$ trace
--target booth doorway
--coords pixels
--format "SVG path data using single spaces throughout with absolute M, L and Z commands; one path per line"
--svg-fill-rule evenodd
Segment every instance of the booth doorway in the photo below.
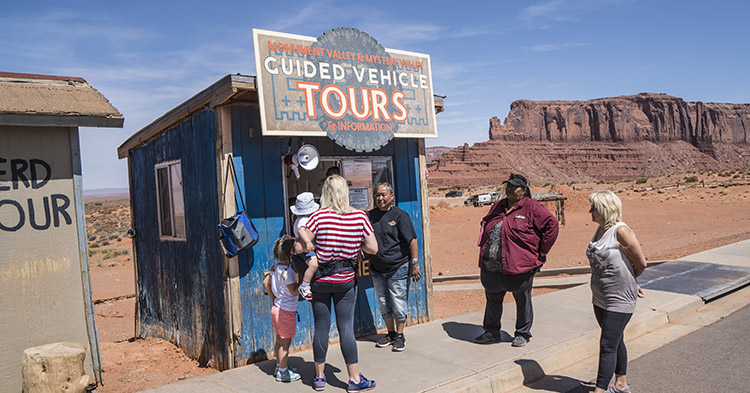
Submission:
M 374 208 L 373 197 L 373 189 L 378 183 L 388 182 L 394 185 L 392 158 L 385 156 L 353 157 L 342 157 L 322 156 L 317 168 L 310 171 L 299 169 L 300 178 L 297 178 L 292 170 L 282 162 L 284 169 L 285 213 L 285 229 L 288 234 L 292 235 L 291 226 L 295 219 L 291 213 L 289 207 L 295 204 L 296 195 L 303 192 L 311 192 L 319 204 L 323 184 L 329 170 L 336 171 L 330 168 L 337 168 L 338 174 L 346 179 L 349 187 L 349 200 L 352 207 L 366 211 Z

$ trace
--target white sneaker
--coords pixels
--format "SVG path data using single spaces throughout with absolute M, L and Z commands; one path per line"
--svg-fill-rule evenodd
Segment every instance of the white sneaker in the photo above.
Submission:
M 275 376 L 276 381 L 279 382 L 291 382 L 299 380 L 301 377 L 299 374 L 290 368 L 289 368 L 284 372 L 276 371 Z
M 309 285 L 304 285 L 304 284 L 299 287 L 299 292 L 302 297 L 306 300 L 312 300 L 312 294 L 311 289 Z

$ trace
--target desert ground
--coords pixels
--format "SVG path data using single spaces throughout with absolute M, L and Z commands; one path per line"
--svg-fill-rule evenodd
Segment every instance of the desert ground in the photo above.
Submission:
M 557 241 L 549 254 L 545 269 L 586 265 L 585 248 L 595 229 L 589 213 L 588 195 L 594 190 L 609 188 L 619 194 L 624 206 L 623 219 L 635 232 L 649 261 L 672 259 L 750 238 L 750 169 L 716 172 L 679 174 L 650 179 L 643 178 L 615 183 L 570 183 L 532 187 L 533 192 L 558 192 L 567 198 L 565 205 L 566 225 L 562 227 Z M 155 338 L 134 339 L 134 275 L 131 242 L 125 235 L 129 225 L 129 204 L 126 198 L 100 198 L 96 200 L 86 200 L 86 207 L 91 273 L 97 325 L 104 370 L 104 385 L 98 388 L 99 392 L 132 392 L 218 371 L 208 368 L 202 368 L 169 342 Z M 433 276 L 452 276 L 478 273 L 476 243 L 481 219 L 490 207 L 463 207 L 464 198 L 443 198 L 444 190 L 430 190 L 430 227 Z M 435 318 L 443 318 L 484 307 L 484 293 L 480 290 L 434 292 Z M 463 189 L 473 194 L 488 191 Z

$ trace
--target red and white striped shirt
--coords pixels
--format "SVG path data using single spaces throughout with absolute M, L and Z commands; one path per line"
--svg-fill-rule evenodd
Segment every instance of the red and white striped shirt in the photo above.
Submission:
M 358 210 L 343 214 L 339 214 L 327 208 L 322 208 L 313 213 L 305 225 L 315 236 L 315 251 L 320 264 L 327 263 L 337 260 L 355 259 L 360 249 L 362 240 L 369 236 L 373 233 L 373 229 L 365 212 Z M 317 281 L 326 282 L 344 283 L 354 280 L 355 271 L 334 274 L 327 277 L 322 277 Z

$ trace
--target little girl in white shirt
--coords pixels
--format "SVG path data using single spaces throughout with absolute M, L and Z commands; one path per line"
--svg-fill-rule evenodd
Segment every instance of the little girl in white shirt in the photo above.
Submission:
M 274 350 L 277 361 L 277 368 L 274 376 L 278 382 L 290 382 L 299 380 L 300 376 L 297 371 L 288 366 L 288 358 L 289 348 L 296 331 L 296 312 L 299 294 L 296 274 L 290 265 L 294 244 L 294 239 L 283 237 L 276 240 L 273 250 L 275 260 L 270 273 L 270 282 L 264 283 L 266 291 L 271 297 L 273 304 L 271 311 L 271 322 L 276 335 L 276 341 Z

